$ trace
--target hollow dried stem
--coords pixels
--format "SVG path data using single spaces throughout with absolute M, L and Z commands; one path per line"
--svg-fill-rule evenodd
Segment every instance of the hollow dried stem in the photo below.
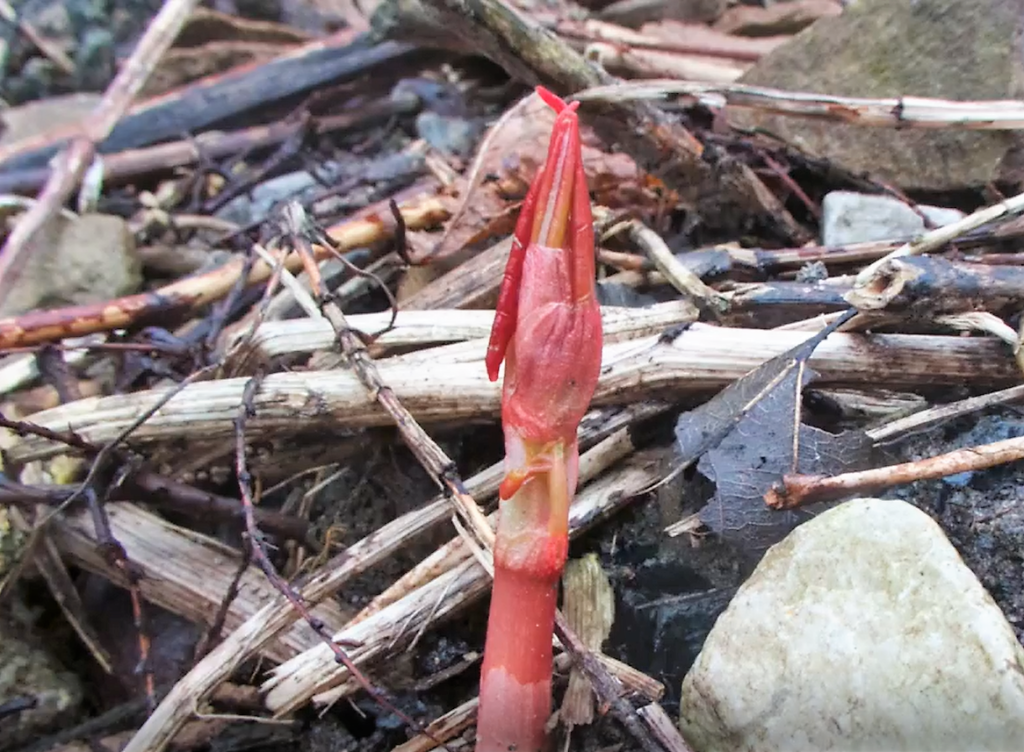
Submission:
M 1024 436 L 989 444 L 972 447 L 916 461 L 834 476 L 787 474 L 779 485 L 768 492 L 765 497 L 766 504 L 775 509 L 790 509 L 821 501 L 834 500 L 858 494 L 875 492 L 879 490 L 920 480 L 936 479 L 965 472 L 977 471 L 1024 458 Z
M 1019 100 L 959 101 L 920 97 L 872 98 L 845 97 L 728 83 L 652 79 L 596 87 L 582 92 L 573 98 L 583 101 L 624 101 L 675 97 L 685 104 L 692 102 L 716 109 L 727 107 L 756 109 L 780 115 L 830 120 L 868 127 L 981 130 L 1018 130 L 1024 127 L 1024 102 Z
M 808 334 L 797 331 L 769 331 L 694 324 L 673 338 L 648 338 L 606 345 L 595 405 L 624 404 L 649 398 L 670 389 L 676 395 L 720 389 L 759 365 L 806 340 Z M 1004 344 L 983 338 L 910 335 L 870 335 L 837 333 L 830 336 L 817 348 L 808 365 L 820 373 L 819 386 L 876 384 L 883 380 L 892 389 L 942 385 L 1008 386 L 1019 382 L 1019 370 Z M 267 437 L 330 426 L 332 430 L 393 424 L 393 419 L 352 371 L 271 373 L 254 400 L 256 412 L 249 425 Z M 456 362 L 432 363 L 430 350 L 376 362 L 377 372 L 394 397 L 420 423 L 497 417 L 500 405 L 500 389 L 488 380 L 481 366 L 486 344 L 483 340 L 458 346 L 475 349 L 471 356 Z M 138 445 L 175 439 L 204 440 L 231 438 L 235 407 L 241 401 L 245 377 L 189 384 L 133 433 L 128 443 Z M 33 415 L 35 425 L 62 431 L 72 430 L 96 445 L 111 440 L 167 393 L 161 388 L 127 395 L 84 399 Z M 65 444 L 29 436 L 8 450 L 11 461 L 22 462 L 47 458 L 66 451 Z

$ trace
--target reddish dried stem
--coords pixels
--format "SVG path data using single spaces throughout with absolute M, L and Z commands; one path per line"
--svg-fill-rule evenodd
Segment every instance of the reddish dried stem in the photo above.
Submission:
M 792 509 L 818 502 L 835 500 L 861 493 L 868 493 L 921 480 L 935 479 L 957 474 L 985 469 L 1024 458 L 1024 437 L 1017 437 L 985 445 L 980 445 L 910 462 L 832 476 L 789 474 L 783 476 L 783 481 L 764 495 L 767 506 L 776 509 Z

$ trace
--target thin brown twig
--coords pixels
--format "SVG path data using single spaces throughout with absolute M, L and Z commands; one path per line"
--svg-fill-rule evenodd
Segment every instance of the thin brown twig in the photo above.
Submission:
M 113 660 L 103 644 L 69 571 L 66 563 L 51 536 L 34 536 L 38 544 L 31 546 L 31 556 L 28 550 L 22 558 L 32 560 L 38 573 L 42 576 L 60 610 L 96 663 L 107 674 L 114 674 Z M 19 509 L 7 509 L 10 522 L 18 529 L 32 536 L 34 527 Z
M 786 186 L 805 206 L 808 210 L 816 219 L 820 221 L 822 216 L 821 208 L 818 203 L 812 200 L 798 183 L 792 178 L 787 169 L 773 158 L 767 152 L 762 152 L 761 157 L 764 163 Z
M 138 585 L 143 575 L 137 566 L 131 562 L 123 546 L 114 535 L 104 505 L 104 501 L 91 485 L 83 494 L 95 531 L 97 544 L 107 562 L 122 573 L 128 585 L 134 626 L 138 643 L 139 659 L 137 671 L 143 675 L 143 685 L 148 709 L 151 713 L 156 706 L 156 693 L 153 670 L 150 659 L 151 642 L 147 628 L 142 596 Z
M 121 499 L 142 494 L 153 507 L 169 509 L 181 514 L 206 519 L 213 517 L 236 521 L 243 520 L 244 511 L 237 499 L 219 495 L 184 483 L 140 467 L 126 476 L 115 497 Z M 22 504 L 33 507 L 38 504 L 66 506 L 69 497 L 78 490 L 77 484 L 50 486 L 24 485 L 8 481 L 0 483 L 0 503 Z M 60 433 L 26 421 L 9 420 L 0 413 L 0 427 L 13 431 L 18 436 L 36 436 L 77 448 L 93 456 L 101 450 L 100 446 L 85 441 L 71 432 Z M 308 543 L 309 523 L 301 518 L 269 509 L 256 509 L 257 521 L 260 527 L 284 538 Z M 119 461 L 126 461 L 124 457 L 118 456 Z
M 63 352 L 51 346 L 45 346 L 34 355 L 37 368 L 43 381 L 50 384 L 57 393 L 58 401 L 63 404 L 81 399 L 82 395 L 81 389 L 64 357 Z
M 201 659 L 220 641 L 222 631 L 232 603 L 239 594 L 241 581 L 252 561 L 252 547 L 243 547 L 241 560 L 233 578 L 222 598 L 216 614 L 205 634 L 196 646 L 194 652 L 193 664 Z
M 240 625 L 204 658 L 177 684 L 130 742 L 125 752 L 158 752 L 165 749 L 173 736 L 191 716 L 197 702 L 206 697 L 244 662 L 295 622 L 297 616 L 283 596 L 266 605 Z M 442 494 L 421 508 L 394 519 L 337 555 L 297 584 L 304 598 L 311 603 L 319 603 L 354 577 L 380 562 L 414 538 L 441 524 L 450 516 L 450 505 Z M 605 490 L 598 489 L 592 497 L 595 503 L 602 499 L 620 507 L 631 492 L 623 489 L 641 488 L 655 481 L 653 466 L 649 464 L 632 482 L 619 477 Z M 587 430 L 593 432 L 590 441 L 595 441 L 633 421 L 638 416 L 631 411 L 609 413 L 598 411 L 587 424 Z M 499 464 L 468 479 L 467 484 L 476 495 L 495 493 L 500 482 L 501 468 Z M 591 524 L 611 511 L 601 505 L 602 513 L 591 507 L 581 509 L 578 519 L 581 525 Z M 642 416 L 651 415 L 644 409 Z
M 107 89 L 101 101 L 83 125 L 82 131 L 57 157 L 49 178 L 36 203 L 18 222 L 0 253 L 0 299 L 4 299 L 16 286 L 27 263 L 33 240 L 43 227 L 67 200 L 93 162 L 98 143 L 102 142 L 127 110 L 164 53 L 170 46 L 199 0 L 165 0 L 164 4 L 143 35 L 132 54 Z
M 1017 437 L 998 442 L 962 449 L 920 460 L 834 476 L 789 474 L 765 495 L 765 504 L 774 509 L 790 509 L 817 502 L 840 499 L 855 494 L 875 491 L 920 480 L 936 479 L 965 472 L 981 470 L 1024 458 L 1024 437 Z
M 644 721 L 650 729 L 653 735 L 667 752 L 694 752 L 682 736 L 680 731 L 659 702 L 652 702 L 638 710 L 638 714 Z
M 83 485 L 83 494 L 92 519 L 98 547 L 109 564 L 121 571 L 127 581 L 138 648 L 138 670 L 143 676 L 143 687 L 148 709 L 152 711 L 156 706 L 155 681 L 150 659 L 151 641 L 146 626 L 145 611 L 139 585 L 142 573 L 129 559 L 123 545 L 114 537 L 104 505 L 114 486 L 119 484 L 104 483 L 104 491 L 102 498 L 93 484 Z M 61 403 L 81 398 L 81 393 L 60 351 L 46 347 L 36 357 L 40 372 L 57 389 Z M 102 450 L 96 454 L 96 460 L 91 471 L 102 467 Z M 119 481 L 123 481 L 124 467 L 122 463 Z
M 213 370 L 214 366 L 207 366 L 185 378 L 164 394 L 127 426 L 112 440 L 106 444 L 96 453 L 87 475 L 77 490 L 43 519 L 39 525 L 45 525 L 51 518 L 71 505 L 94 483 L 97 476 L 115 456 L 118 448 L 130 435 L 147 421 L 188 385 L 204 377 Z
M 145 627 L 144 610 L 138 585 L 140 574 L 131 564 L 123 547 L 112 534 L 107 516 L 96 489 L 96 484 L 101 472 L 105 471 L 111 461 L 119 455 L 118 446 L 134 431 L 191 381 L 211 369 L 207 368 L 192 375 L 173 388 L 150 409 L 146 411 L 128 426 L 113 440 L 96 451 L 85 480 L 62 502 L 39 520 L 33 529 L 31 541 L 39 540 L 45 534 L 46 526 L 58 514 L 77 500 L 84 498 L 92 516 L 97 540 L 109 564 L 121 571 L 128 583 L 140 655 L 139 670 L 143 673 L 145 693 L 150 711 L 156 709 L 156 699 L 153 676 L 149 661 L 150 641 Z M 94 447 L 73 434 L 69 442 L 75 445 Z M 1 416 L 0 422 L 11 423 Z M 126 468 L 122 465 L 122 477 Z
M 301 257 L 311 288 L 324 316 L 329 320 L 345 353 L 350 359 L 360 376 L 369 389 L 374 380 L 378 399 L 385 387 L 368 355 L 363 338 L 348 326 L 343 313 L 324 283 L 314 256 L 312 243 L 308 235 L 312 227 L 300 204 L 292 202 L 284 209 L 283 218 L 287 234 L 293 248 Z M 375 700 L 419 733 L 425 733 L 424 727 L 393 706 L 381 692 L 370 684 L 345 654 L 339 648 L 333 647 L 336 660 L 346 666 L 352 675 Z M 395 398 L 393 403 L 404 415 L 405 420 L 419 431 L 426 440 L 432 444 L 438 453 L 443 453 Z M 398 236 L 404 243 L 404 223 L 393 201 L 391 207 L 399 227 Z M 328 248 L 332 248 L 330 239 L 323 232 L 315 231 L 319 242 Z M 392 413 L 404 438 L 408 442 L 399 413 Z M 388 297 L 392 304 L 393 313 L 397 315 L 397 302 L 388 290 Z M 324 630 L 322 636 L 332 645 L 336 644 Z M 424 467 L 436 477 L 440 475 L 425 463 Z M 446 458 L 445 468 L 454 468 L 454 463 Z M 483 516 L 476 504 L 472 501 L 478 515 Z M 416 446 L 409 445 L 417 455 Z
M 626 728 L 639 743 L 645 752 L 663 752 L 660 746 L 644 725 L 634 708 L 623 699 L 622 687 L 611 675 L 592 650 L 589 650 L 571 628 L 561 611 L 556 610 L 554 631 L 565 650 L 570 653 L 576 666 L 583 672 L 591 683 L 595 693 L 605 707 L 601 709 L 610 711 Z
M 211 317 L 209 330 L 204 339 L 204 345 L 207 352 L 213 352 L 217 341 L 226 324 L 231 312 L 246 289 L 246 281 L 252 273 L 252 269 L 256 259 L 256 253 L 248 253 L 246 257 L 240 273 L 223 301 L 216 306 Z M 277 267 L 268 287 L 268 292 L 276 286 L 278 270 Z
M 248 471 L 246 459 L 245 428 L 247 419 L 255 414 L 254 399 L 261 380 L 261 373 L 248 380 L 236 420 L 236 475 L 246 516 L 246 528 L 251 558 L 255 561 L 274 588 L 284 596 L 292 607 L 330 649 L 337 663 L 344 666 L 363 689 L 381 706 L 419 733 L 424 733 L 424 727 L 398 708 L 380 689 L 373 685 L 354 663 L 337 640 L 333 639 L 323 621 L 313 615 L 300 594 L 282 578 L 269 558 L 262 534 L 255 522 L 252 475 Z
M 421 464 L 445 492 L 457 511 L 484 542 L 493 543 L 494 533 L 476 502 L 467 492 L 455 464 L 424 430 L 403 405 L 389 386 L 384 382 L 369 355 L 362 338 L 349 325 L 343 313 L 324 285 L 312 251 L 312 244 L 308 236 L 311 231 L 306 214 L 298 203 L 292 202 L 284 210 L 285 223 L 301 257 L 324 316 L 332 325 L 342 350 L 359 379 L 394 422 L 402 438 Z M 331 245 L 330 239 L 318 231 L 314 231 L 320 244 Z

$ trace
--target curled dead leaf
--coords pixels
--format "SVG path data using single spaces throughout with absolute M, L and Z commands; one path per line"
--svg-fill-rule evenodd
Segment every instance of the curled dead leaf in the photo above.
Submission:
M 553 112 L 532 93 L 507 110 L 490 129 L 482 141 L 469 174 L 455 185 L 459 206 L 441 238 L 429 252 L 430 261 L 434 262 L 512 232 L 521 202 L 534 176 L 546 157 L 548 139 L 554 120 Z M 581 130 L 584 167 L 591 195 L 596 204 L 618 209 L 652 210 L 663 197 L 656 186 L 649 183 L 631 158 L 625 154 L 602 151 L 600 140 L 587 125 L 584 114 Z

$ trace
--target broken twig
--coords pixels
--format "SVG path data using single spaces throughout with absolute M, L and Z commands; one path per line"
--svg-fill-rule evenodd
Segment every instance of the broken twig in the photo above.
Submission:
M 927 232 L 917 238 L 906 243 L 882 258 L 875 261 L 866 267 L 857 275 L 856 282 L 857 287 L 871 287 L 883 265 L 894 259 L 914 255 L 918 255 L 935 250 L 966 233 L 989 223 L 1024 212 L 1024 192 L 992 206 L 984 208 L 955 222 Z
M 916 461 L 834 476 L 798 475 L 784 475 L 782 482 L 768 492 L 765 497 L 766 504 L 773 509 L 791 509 L 817 502 L 835 500 L 856 494 L 871 493 L 879 490 L 920 480 L 936 479 L 962 473 L 985 469 L 1024 458 L 1024 437 L 1017 437 L 994 443 L 967 448 Z
M 681 105 L 698 104 L 712 108 L 734 107 L 756 109 L 776 114 L 836 121 L 870 127 L 983 130 L 1018 130 L 1024 127 L 1024 100 L 959 101 L 907 96 L 892 98 L 859 98 L 790 91 L 732 83 L 700 82 L 650 79 L 597 87 L 581 92 L 573 98 L 582 101 L 623 101 L 653 99 L 658 100 L 675 96 Z

